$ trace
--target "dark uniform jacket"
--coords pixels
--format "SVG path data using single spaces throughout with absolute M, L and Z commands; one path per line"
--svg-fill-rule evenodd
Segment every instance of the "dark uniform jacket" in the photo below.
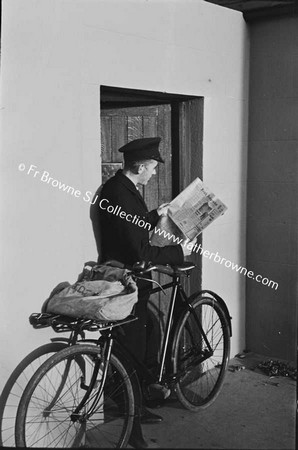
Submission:
M 143 198 L 132 181 L 119 170 L 116 174 L 105 183 L 97 192 L 94 197 L 94 203 L 91 207 L 90 214 L 98 250 L 101 254 L 99 257 L 99 262 L 113 259 L 128 265 L 131 265 L 138 261 L 142 261 L 151 262 L 155 264 L 165 264 L 178 265 L 182 263 L 184 259 L 182 247 L 179 245 L 161 247 L 155 246 L 151 246 L 149 240 L 149 231 L 153 229 L 158 222 L 159 216 L 156 210 L 149 212 Z

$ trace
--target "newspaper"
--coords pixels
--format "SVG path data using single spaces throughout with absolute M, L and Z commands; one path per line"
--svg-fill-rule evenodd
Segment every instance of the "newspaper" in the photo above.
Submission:
M 162 216 L 159 221 L 154 230 L 151 237 L 151 244 L 159 246 L 178 244 L 180 238 L 192 240 L 202 232 L 206 227 L 227 210 L 227 208 L 203 183 L 198 177 L 174 199 L 170 202 L 167 216 Z

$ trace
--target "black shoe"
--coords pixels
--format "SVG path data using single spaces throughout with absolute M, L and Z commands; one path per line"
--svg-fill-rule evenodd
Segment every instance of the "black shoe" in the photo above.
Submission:
M 165 400 L 170 397 L 171 393 L 171 390 L 167 387 L 158 383 L 152 383 L 154 384 L 150 384 L 147 386 L 147 390 L 148 398 L 154 400 Z
M 159 423 L 163 421 L 163 418 L 160 416 L 153 413 L 149 411 L 145 408 L 142 408 L 142 410 L 140 418 L 140 423 L 143 424 L 154 424 Z
M 154 383 L 148 385 L 144 387 L 144 401 L 143 399 L 145 406 L 146 406 L 150 408 L 158 408 L 162 407 L 165 403 L 166 399 L 170 397 L 171 393 L 170 389 L 158 383 Z

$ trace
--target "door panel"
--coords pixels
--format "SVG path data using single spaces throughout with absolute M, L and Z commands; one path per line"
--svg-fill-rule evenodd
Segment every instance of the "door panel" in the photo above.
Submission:
M 171 109 L 170 105 L 156 105 L 158 106 L 137 107 L 129 108 L 105 109 L 101 111 L 101 132 L 102 154 L 102 163 L 122 163 L 122 155 L 118 150 L 121 146 L 130 141 L 139 138 L 161 136 L 160 152 L 166 164 L 158 163 L 157 173 L 149 182 L 147 186 L 141 188 L 141 192 L 148 207 L 149 211 L 156 208 L 161 204 L 171 201 L 172 197 L 172 162 L 171 139 Z M 153 331 L 147 355 L 148 363 L 153 362 L 156 354 L 159 354 L 159 348 L 162 338 L 164 327 L 164 316 L 168 308 L 170 293 L 168 290 L 166 296 L 162 293 L 152 295 L 149 302 L 150 320 Z M 169 281 L 169 277 L 165 275 L 160 275 L 154 274 L 153 277 L 160 283 L 164 283 Z

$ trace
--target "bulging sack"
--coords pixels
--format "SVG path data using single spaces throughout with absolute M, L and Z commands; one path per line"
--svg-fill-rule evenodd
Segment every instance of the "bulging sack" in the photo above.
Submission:
M 131 312 L 138 298 L 137 285 L 127 270 L 119 267 L 112 267 L 108 265 L 95 265 L 90 269 L 85 265 L 82 274 L 80 274 L 77 282 L 72 285 L 65 283 L 61 283 L 54 289 L 42 308 L 44 312 L 64 315 L 76 318 L 81 318 L 92 319 L 106 322 L 121 320 L 127 317 Z

